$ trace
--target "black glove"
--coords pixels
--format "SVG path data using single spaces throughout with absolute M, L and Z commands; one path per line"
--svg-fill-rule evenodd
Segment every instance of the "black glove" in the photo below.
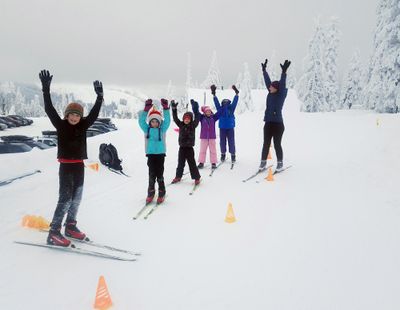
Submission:
M 215 85 L 211 85 L 210 87 L 212 95 L 215 96 L 216 92 L 216 86 Z
M 178 102 L 175 102 L 173 99 L 171 102 L 171 106 L 173 110 L 176 110 L 178 105 Z
M 286 72 L 289 67 L 291 63 L 290 61 L 286 60 L 285 61 L 283 65 L 281 63 L 280 66 L 282 70 L 282 73 L 286 73 Z
M 198 111 L 199 110 L 199 106 L 198 102 L 194 101 L 196 100 L 191 99 L 190 101 L 192 106 L 192 110 L 194 111 Z
M 153 105 L 152 103 L 152 99 L 147 99 L 145 102 L 145 104 L 144 111 L 147 112 L 150 110 Z
M 267 60 L 266 58 L 264 63 L 261 63 L 262 69 L 264 71 L 266 71 L 267 64 L 268 62 L 268 58 Z
M 98 96 L 103 97 L 104 93 L 103 94 L 103 89 L 102 82 L 101 82 L 97 80 L 93 82 L 95 92 L 97 95 Z
M 42 91 L 45 92 L 50 92 L 50 86 L 52 79 L 53 76 L 51 75 L 50 74 L 48 70 L 43 70 L 39 73 L 39 77 L 41 81 L 42 85 Z
M 239 93 L 239 91 L 235 85 L 232 85 L 232 88 L 235 92 L 237 96 Z

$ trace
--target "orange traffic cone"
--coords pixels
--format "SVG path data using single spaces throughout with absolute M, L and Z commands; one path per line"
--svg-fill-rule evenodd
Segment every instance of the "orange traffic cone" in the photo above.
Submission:
M 99 164 L 97 163 L 91 163 L 93 164 L 89 164 L 86 166 L 93 170 L 97 172 L 99 171 Z
M 229 203 L 228 205 L 227 214 L 226 212 L 225 222 L 230 223 L 234 223 L 236 220 L 233 210 L 232 203 Z
M 104 310 L 105 310 L 109 309 L 112 305 L 112 301 L 109 293 L 107 287 L 105 280 L 103 276 L 100 276 L 97 288 L 94 306 L 95 309 Z
M 268 181 L 274 181 L 273 173 L 272 172 L 272 168 L 269 168 L 268 173 L 268 175 L 265 179 Z

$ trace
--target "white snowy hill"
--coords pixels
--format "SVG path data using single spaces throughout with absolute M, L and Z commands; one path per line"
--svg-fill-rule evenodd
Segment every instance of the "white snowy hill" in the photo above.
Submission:
M 114 305 L 112 309 L 170 310 L 185 309 L 241 310 L 245 309 L 304 310 L 339 309 L 360 310 L 399 309 L 400 199 L 398 183 L 400 141 L 397 136 L 400 129 L 399 115 L 377 114 L 362 110 L 307 114 L 299 112 L 299 102 L 291 91 L 285 103 L 284 116 L 286 129 L 283 140 L 285 164 L 293 167 L 276 176 L 273 182 L 265 181 L 266 173 L 246 183 L 241 182 L 256 170 L 259 163 L 262 140 L 264 94 L 260 93 L 253 98 L 258 109 L 237 116 L 236 140 L 237 146 L 237 163 L 233 170 L 225 163 L 209 178 L 209 169 L 202 170 L 202 183 L 192 196 L 188 195 L 193 183 L 187 175 L 181 184 L 167 186 L 167 201 L 146 220 L 132 218 L 143 205 L 147 187 L 147 170 L 143 135 L 136 120 L 115 120 L 119 131 L 87 139 L 90 160 L 97 161 L 99 144 L 112 142 L 117 148 L 125 171 L 131 178 L 115 174 L 101 167 L 99 173 L 86 168 L 84 196 L 78 216 L 78 225 L 95 241 L 143 253 L 136 262 L 123 262 L 15 244 L 14 240 L 44 242 L 47 234 L 22 227 L 21 220 L 26 214 L 40 215 L 50 220 L 58 198 L 58 166 L 55 149 L 19 154 L 0 155 L 0 180 L 37 168 L 43 172 L 0 187 L 0 244 L 1 248 L 0 281 L 0 309 L 92 309 L 99 276 L 104 276 Z M 174 176 L 177 162 L 178 136 L 173 123 L 168 133 L 165 177 L 168 183 Z M 18 128 L 6 133 L 36 135 L 52 126 L 47 118 L 39 118 L 28 128 Z M 233 207 L 237 221 L 231 225 L 224 221 L 229 202 Z M 203 93 L 191 94 L 202 104 Z M 220 96 L 233 97 L 233 92 L 228 90 Z

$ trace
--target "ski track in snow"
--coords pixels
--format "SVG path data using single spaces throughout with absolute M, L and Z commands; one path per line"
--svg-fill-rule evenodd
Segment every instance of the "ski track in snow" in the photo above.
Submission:
M 202 183 L 192 196 L 188 195 L 193 183 L 189 175 L 179 184 L 167 186 L 167 200 L 146 221 L 131 219 L 143 205 L 147 189 L 147 169 L 143 137 L 136 120 L 115 120 L 119 131 L 87 139 L 89 160 L 98 161 L 98 148 L 101 143 L 113 143 L 117 148 L 125 171 L 131 178 L 117 175 L 100 166 L 99 173 L 86 168 L 84 194 L 78 217 L 79 226 L 95 241 L 143 253 L 136 262 L 118 262 L 13 244 L 14 240 L 44 242 L 47 234 L 20 227 L 22 218 L 26 214 L 40 215 L 50 220 L 54 211 L 58 195 L 58 166 L 55 149 L 19 154 L 0 155 L 0 174 L 2 179 L 37 168 L 43 172 L 0 187 L 0 245 L 2 249 L 0 269 L 0 304 L 2 309 L 90 309 L 93 304 L 99 276 L 104 275 L 115 309 L 396 309 L 400 307 L 399 289 L 400 199 L 398 180 L 400 143 L 397 136 L 400 131 L 399 115 L 387 115 L 358 110 L 307 114 L 298 112 L 299 103 L 291 91 L 284 107 L 285 133 L 283 137 L 284 163 L 293 167 L 275 177 L 274 183 L 263 180 L 267 172 L 246 183 L 241 182 L 257 170 L 262 144 L 264 92 L 260 91 L 253 98 L 258 104 L 257 111 L 238 115 L 236 129 L 237 163 L 232 171 L 228 165 L 223 165 L 209 178 L 210 169 L 201 169 Z M 172 122 L 167 139 L 167 152 L 164 177 L 168 184 L 174 176 L 177 163 L 178 135 Z M 47 118 L 39 118 L 32 126 L 5 131 L 0 134 L 18 134 L 39 135 L 41 130 L 53 128 Z M 233 206 L 237 222 L 229 225 L 224 220 L 229 201 Z M 190 96 L 202 103 L 203 92 L 194 93 Z M 195 148 L 197 158 L 199 143 L 199 128 Z M 223 93 L 229 98 L 234 94 L 227 91 Z

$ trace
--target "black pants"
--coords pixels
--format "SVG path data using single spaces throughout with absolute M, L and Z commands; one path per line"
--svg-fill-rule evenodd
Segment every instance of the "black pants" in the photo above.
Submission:
M 200 179 L 200 174 L 198 169 L 196 163 L 194 155 L 194 151 L 193 147 L 181 147 L 179 148 L 178 159 L 178 166 L 176 170 L 176 176 L 177 178 L 181 178 L 183 174 L 185 163 L 187 160 L 189 166 L 191 177 L 191 178 L 195 180 Z
M 283 123 L 278 123 L 266 122 L 264 126 L 264 139 L 262 151 L 261 160 L 267 160 L 267 158 L 271 143 L 271 139 L 273 138 L 275 151 L 276 153 L 277 161 L 282 161 L 283 159 L 283 152 L 281 144 L 282 136 L 284 132 L 285 128 Z
M 59 197 L 57 205 L 51 224 L 51 229 L 60 229 L 65 215 L 67 212 L 67 217 L 66 221 L 67 223 L 75 221 L 78 210 L 82 197 L 84 181 L 84 163 L 60 163 L 59 172 Z
M 148 154 L 147 157 L 148 157 L 147 164 L 149 168 L 149 182 L 148 191 L 154 191 L 155 189 L 155 185 L 156 179 L 158 183 L 158 187 L 159 191 L 165 191 L 165 186 L 163 174 L 164 172 L 164 168 L 165 154 Z

